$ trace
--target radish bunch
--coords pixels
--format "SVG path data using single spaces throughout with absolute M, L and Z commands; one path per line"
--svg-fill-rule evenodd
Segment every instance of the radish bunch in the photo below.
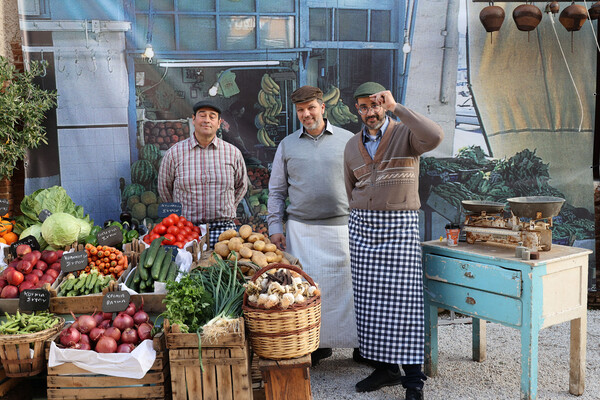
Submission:
M 151 339 L 152 324 L 147 313 L 143 309 L 143 302 L 139 309 L 131 301 L 126 310 L 113 317 L 113 313 L 96 313 L 89 315 L 82 315 L 77 318 L 72 314 L 75 322 L 64 329 L 59 336 L 59 347 L 83 350 L 93 350 L 100 353 L 129 353 L 134 350 L 136 346 L 144 340 Z

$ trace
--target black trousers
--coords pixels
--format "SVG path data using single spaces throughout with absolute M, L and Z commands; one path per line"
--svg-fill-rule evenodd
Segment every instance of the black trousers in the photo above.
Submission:
M 424 386 L 424 382 L 427 378 L 425 374 L 422 371 L 421 364 L 402 364 L 402 368 L 405 374 L 401 377 L 403 387 L 408 389 L 409 388 L 422 389 Z M 373 365 L 377 368 L 385 368 L 390 370 L 394 372 L 398 372 L 399 368 L 398 364 L 394 364 L 379 362 L 373 362 Z

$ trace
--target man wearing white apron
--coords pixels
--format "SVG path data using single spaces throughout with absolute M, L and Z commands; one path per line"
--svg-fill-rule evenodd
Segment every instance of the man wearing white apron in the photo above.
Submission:
M 303 127 L 281 141 L 274 157 L 269 185 L 268 220 L 270 239 L 278 248 L 298 257 L 303 268 L 320 287 L 322 306 L 320 341 L 320 348 L 312 354 L 313 366 L 332 354 L 332 348 L 357 348 L 358 344 L 350 267 L 348 223 L 348 201 L 344 187 L 343 154 L 346 143 L 354 136 L 351 132 L 334 126 L 323 118 L 325 108 L 322 91 L 317 87 L 303 86 L 292 93 L 291 100 L 295 104 L 297 115 Z M 286 211 L 288 218 L 285 237 L 283 233 L 283 221 Z M 286 199 L 289 195 L 289 204 L 286 208 Z

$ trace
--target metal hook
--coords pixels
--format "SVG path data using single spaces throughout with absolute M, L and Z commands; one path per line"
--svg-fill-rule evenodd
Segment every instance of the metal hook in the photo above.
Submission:
M 82 68 L 79 64 L 79 58 L 78 51 L 79 50 L 75 49 L 75 54 L 76 60 L 75 58 L 76 72 L 77 76 L 80 76 L 82 73 Z
M 57 65 L 57 70 L 62 73 L 65 69 L 65 65 L 62 66 L 62 68 L 60 68 L 60 63 L 62 58 L 60 54 L 60 50 L 58 50 Z
M 92 70 L 88 68 L 91 72 L 96 72 L 97 68 L 95 53 L 93 50 L 90 50 L 91 58 L 93 65 L 93 70 Z
M 113 67 L 111 67 L 111 62 L 112 58 L 111 56 L 111 52 L 112 51 L 108 50 L 107 55 L 107 64 L 109 73 L 112 73 L 113 71 Z
M 46 66 L 47 62 L 44 59 L 44 52 L 42 48 L 41 53 L 41 64 L 43 68 L 43 71 L 41 75 L 40 73 L 40 77 L 44 78 L 47 74 L 47 71 Z

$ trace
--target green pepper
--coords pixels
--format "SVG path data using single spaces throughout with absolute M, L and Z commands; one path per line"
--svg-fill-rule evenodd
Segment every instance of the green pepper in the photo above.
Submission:
M 90 244 L 94 246 L 97 246 L 98 244 L 97 236 L 95 234 L 91 234 L 86 237 L 85 242 L 86 244 Z
M 123 230 L 123 227 L 121 223 L 117 221 L 115 221 L 111 223 L 110 226 L 116 226 L 120 229 Z
M 103 229 L 101 226 L 94 225 L 90 231 L 90 235 L 94 235 L 94 236 Z
M 139 232 L 136 230 L 131 230 L 127 232 L 127 241 L 130 242 L 134 239 L 137 239 L 139 236 Z

